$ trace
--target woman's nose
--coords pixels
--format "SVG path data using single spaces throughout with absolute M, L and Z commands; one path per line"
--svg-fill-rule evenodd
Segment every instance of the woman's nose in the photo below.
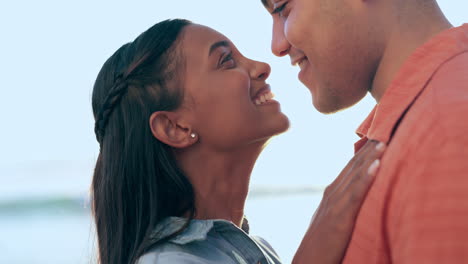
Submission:
M 269 64 L 262 62 L 257 61 L 253 61 L 253 64 L 250 73 L 252 79 L 254 79 L 264 81 L 269 77 L 271 70 L 271 68 Z
M 281 19 L 277 18 L 274 18 L 273 21 L 272 37 L 271 46 L 272 53 L 277 56 L 280 57 L 284 56 L 288 54 L 291 47 L 290 43 L 288 41 L 285 37 L 284 32 L 284 23 Z

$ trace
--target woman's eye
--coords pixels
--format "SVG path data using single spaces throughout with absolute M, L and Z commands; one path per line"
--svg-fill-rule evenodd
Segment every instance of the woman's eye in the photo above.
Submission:
M 231 67 L 235 66 L 235 62 L 232 56 L 232 52 L 231 52 L 225 56 L 224 55 L 224 59 L 223 57 L 220 64 L 222 66 Z

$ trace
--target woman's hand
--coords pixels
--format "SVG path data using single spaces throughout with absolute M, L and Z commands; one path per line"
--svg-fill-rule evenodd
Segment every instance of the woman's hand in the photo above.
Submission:
M 385 144 L 370 140 L 361 149 L 350 161 L 335 180 L 326 189 L 322 200 L 317 210 L 314 215 L 308 230 L 293 260 L 293 264 L 305 264 L 309 263 L 322 264 L 330 264 L 341 263 L 347 248 L 352 233 L 356 218 L 362 203 L 377 173 L 380 163 L 380 159 L 383 154 L 385 148 Z

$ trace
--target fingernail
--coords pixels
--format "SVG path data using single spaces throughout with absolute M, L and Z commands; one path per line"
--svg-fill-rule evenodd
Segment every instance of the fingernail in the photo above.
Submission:
M 368 174 L 372 176 L 374 176 L 376 173 L 380 165 L 380 160 L 378 159 L 376 160 L 369 166 L 368 170 Z
M 376 150 L 378 151 L 382 151 L 384 150 L 386 145 L 384 144 L 386 143 L 380 142 L 376 145 Z

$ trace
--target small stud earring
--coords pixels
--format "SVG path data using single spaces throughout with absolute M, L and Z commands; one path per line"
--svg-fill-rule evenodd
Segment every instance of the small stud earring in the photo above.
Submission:
M 195 133 L 191 133 L 190 136 L 191 138 L 195 138 L 196 136 L 196 134 Z

